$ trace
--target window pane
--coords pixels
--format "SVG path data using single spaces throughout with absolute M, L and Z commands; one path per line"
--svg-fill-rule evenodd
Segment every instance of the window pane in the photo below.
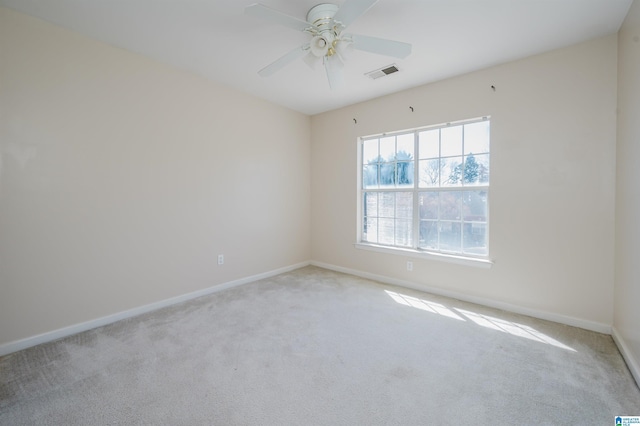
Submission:
M 400 135 L 397 136 L 397 144 L 395 157 L 396 163 L 396 186 L 413 186 L 414 174 L 414 136 L 413 132 L 408 134 Z
M 395 137 L 390 137 L 380 138 L 380 155 L 384 161 L 393 161 L 395 156 Z
M 364 194 L 363 213 L 364 217 L 378 217 L 378 193 L 372 192 L 368 192 Z
M 395 217 L 405 219 L 412 219 L 413 215 L 413 194 L 410 192 L 397 192 L 396 195 L 396 213 Z
M 485 222 L 487 221 L 487 191 L 463 191 L 463 203 L 464 221 Z
M 478 164 L 478 178 L 477 183 L 481 185 L 486 185 L 489 183 L 490 173 L 490 154 L 483 154 L 481 155 L 476 155 L 475 159 Z
M 490 130 L 490 121 L 483 121 L 464 126 L 464 154 L 480 154 L 489 152 Z
M 441 221 L 439 225 L 439 236 L 440 250 L 442 251 L 461 252 L 461 226 L 460 222 L 455 222 Z
M 395 213 L 395 193 L 380 193 L 379 202 L 379 212 L 378 216 L 386 218 L 393 218 Z
M 393 245 L 395 240 L 394 235 L 394 219 L 378 219 L 378 241 L 380 244 Z
M 441 191 L 440 194 L 440 214 L 438 218 L 448 220 L 461 220 L 462 191 Z
M 414 180 L 414 161 L 400 161 L 404 159 L 399 157 L 406 155 L 402 153 L 398 153 L 398 160 L 396 163 L 396 178 L 397 186 L 401 187 L 405 186 L 413 186 Z
M 371 164 L 363 166 L 363 173 L 362 178 L 363 184 L 363 188 L 374 188 L 378 187 L 378 178 L 379 164 Z
M 420 194 L 419 202 L 420 208 L 420 219 L 438 219 L 439 205 L 439 192 L 424 192 Z
M 455 157 L 453 158 L 441 159 L 441 186 L 461 186 L 463 173 L 462 166 L 462 157 Z
M 488 255 L 487 244 L 487 227 L 485 223 L 465 223 L 463 241 L 464 247 L 463 249 L 464 253 L 478 255 Z
M 438 129 L 420 132 L 419 137 L 419 153 L 420 159 L 431 158 L 436 158 L 440 156 L 439 149 L 439 128 Z
M 421 160 L 419 164 L 420 164 L 419 175 L 420 183 L 420 187 L 435 187 L 439 186 L 440 168 L 440 164 L 441 164 L 439 159 L 432 159 L 430 160 Z
M 475 155 L 471 154 L 465 157 L 464 162 L 463 176 L 464 185 L 475 185 L 479 184 L 480 172 L 480 165 L 477 160 Z
M 367 140 L 363 142 L 363 164 L 367 164 L 378 161 L 378 139 L 370 139 L 372 140 Z
M 397 219 L 395 225 L 395 244 L 401 246 L 412 246 L 412 232 L 411 219 Z
M 486 231 L 487 211 L 487 191 L 465 191 L 463 195 L 463 201 L 464 221 L 473 223 L 465 223 L 463 230 L 463 251 L 468 254 L 483 255 L 487 255 L 487 235 Z
M 362 237 L 363 241 L 373 243 L 378 243 L 378 232 L 377 228 L 378 222 L 377 218 L 365 218 L 363 225 L 363 233 Z
M 381 187 L 389 188 L 394 186 L 395 182 L 395 165 L 394 161 L 389 163 L 382 163 L 380 166 L 380 178 L 379 182 Z
M 462 126 L 454 126 L 440 129 L 441 135 L 441 156 L 444 157 L 453 156 L 457 156 L 462 155 Z
M 400 135 L 397 136 L 397 154 L 404 153 L 412 159 L 415 158 L 414 151 L 414 136 L 413 132 L 408 134 Z
M 420 236 L 419 247 L 424 248 L 438 250 L 438 221 L 420 221 Z

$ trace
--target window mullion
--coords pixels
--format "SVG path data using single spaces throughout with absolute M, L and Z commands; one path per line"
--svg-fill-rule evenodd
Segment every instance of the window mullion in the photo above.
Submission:
M 460 239 L 460 252 L 464 254 L 464 199 L 465 179 L 466 175 L 465 172 L 466 168 L 465 145 L 465 128 L 466 127 L 462 126 L 462 160 L 461 183 L 462 195 L 460 201 Z
M 464 251 L 464 192 L 462 192 L 462 195 L 460 199 L 460 207 L 459 205 L 460 211 L 460 252 L 463 253 Z M 464 180 L 462 184 L 464 185 Z
M 421 222 L 420 224 L 419 195 L 419 136 L 418 138 L 419 132 L 415 131 L 414 134 L 414 167 L 413 206 L 413 242 L 412 247 L 417 249 L 419 245 L 420 231 Z
M 441 203 L 442 181 L 442 149 L 441 142 L 442 144 L 441 135 L 441 130 L 438 130 L 438 154 L 439 158 L 438 169 L 438 209 L 436 225 L 437 241 L 437 252 L 441 252 L 441 244 L 440 240 L 441 228 Z

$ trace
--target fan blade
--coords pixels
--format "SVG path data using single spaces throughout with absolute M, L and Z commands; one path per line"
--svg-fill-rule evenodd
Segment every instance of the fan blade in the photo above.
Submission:
M 333 18 L 334 21 L 339 21 L 345 28 L 371 8 L 378 0 L 346 0 L 335 14 Z
M 330 87 L 333 90 L 337 89 L 344 86 L 344 80 L 342 71 L 344 64 L 337 55 L 334 55 L 330 57 L 325 57 L 324 63 L 326 72 Z
M 297 30 L 304 31 L 312 26 L 312 25 L 307 22 L 285 14 L 281 12 L 261 4 L 256 3 L 248 6 L 244 9 L 245 14 L 256 17 Z
M 352 40 L 340 39 L 337 44 L 335 48 L 336 52 L 340 57 L 344 61 L 348 60 L 352 54 L 354 49 Z
M 411 53 L 412 45 L 408 43 L 373 37 L 354 34 L 350 34 L 348 37 L 353 41 L 353 48 L 363 51 L 388 56 L 399 58 L 405 58 Z
M 259 71 L 258 74 L 263 77 L 267 77 L 273 74 L 283 68 L 290 63 L 301 57 L 305 55 L 309 48 L 309 44 L 307 43 L 289 52 L 272 63 Z

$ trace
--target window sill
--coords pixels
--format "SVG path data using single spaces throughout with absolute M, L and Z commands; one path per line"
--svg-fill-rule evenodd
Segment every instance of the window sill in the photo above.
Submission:
M 365 250 L 396 255 L 400 255 L 405 256 L 429 260 L 440 261 L 450 263 L 487 269 L 491 268 L 493 261 L 489 259 L 469 257 L 458 255 L 452 255 L 437 253 L 431 253 L 412 249 L 391 247 L 364 243 L 354 243 L 355 248 Z

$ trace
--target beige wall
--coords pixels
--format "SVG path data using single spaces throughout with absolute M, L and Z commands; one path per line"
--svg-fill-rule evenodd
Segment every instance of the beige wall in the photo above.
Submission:
M 15 12 L 0 7 L 0 345 L 245 277 L 307 261 L 310 257 L 310 118 L 218 85 L 194 75 L 100 43 Z M 227 263 L 217 267 L 216 255 L 223 252 Z
M 640 112 L 640 2 L 635 0 L 619 33 L 618 68 L 618 134 L 617 157 L 616 218 L 616 250 L 614 326 L 620 344 L 626 345 L 625 352 L 628 363 L 634 372 L 637 380 L 640 384 L 640 244 Z
M 589 328 L 606 330 L 613 321 L 614 213 L 616 113 L 616 35 L 607 37 L 410 90 L 312 117 L 312 259 L 321 263 L 405 281 L 478 300 L 488 300 L 534 312 L 551 314 L 552 318 L 563 318 Z M 417 259 L 356 249 L 356 136 L 410 128 L 488 115 L 492 116 L 490 212 L 490 255 L 496 263 L 488 270 L 436 261 Z M 413 273 L 406 270 L 406 260 L 413 260 Z M 402 78 L 400 73 L 387 78 Z

